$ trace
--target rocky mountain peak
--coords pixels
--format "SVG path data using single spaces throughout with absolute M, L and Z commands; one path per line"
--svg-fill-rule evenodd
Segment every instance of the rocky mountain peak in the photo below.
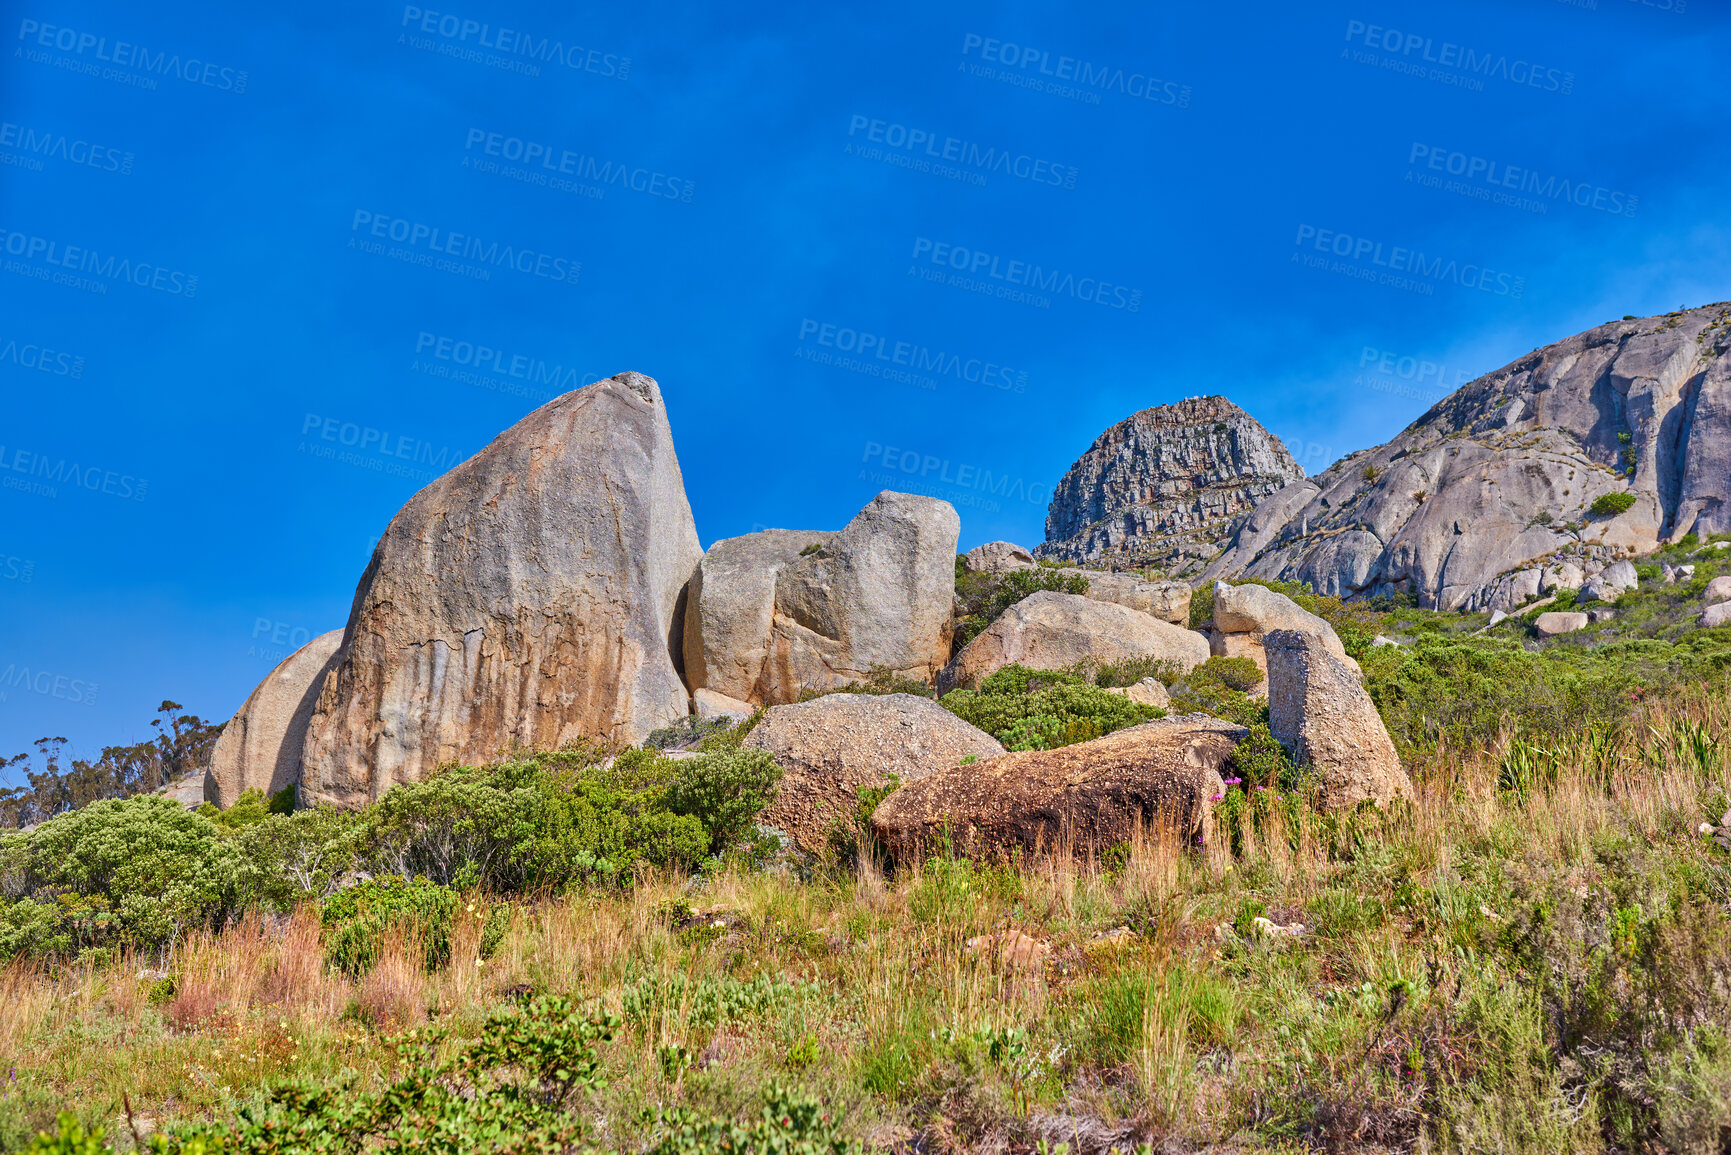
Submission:
M 1238 406 L 1221 396 L 1204 396 L 1142 410 L 1107 429 L 1070 468 L 1055 488 L 1046 524 L 1046 542 L 1035 551 L 1040 558 L 1150 566 L 1171 576 L 1193 576 L 1216 554 L 1234 519 L 1249 511 L 1262 499 L 1305 476 L 1284 446 Z
M 1204 574 L 1305 581 L 1320 593 L 1344 596 L 1391 594 L 1414 596 L 1421 605 L 1443 609 L 1486 606 L 1500 576 L 1543 564 L 1572 564 L 1591 574 L 1621 556 L 1643 554 L 1693 531 L 1703 536 L 1731 530 L 1731 305 L 1721 303 L 1656 316 L 1615 320 L 1533 351 L 1447 396 L 1387 444 L 1349 455 L 1312 479 L 1292 483 L 1238 523 L 1227 548 Z

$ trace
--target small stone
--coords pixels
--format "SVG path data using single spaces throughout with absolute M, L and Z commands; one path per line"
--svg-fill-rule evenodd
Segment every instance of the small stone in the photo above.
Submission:
M 1710 606 L 1701 614 L 1700 621 L 1702 628 L 1717 628 L 1731 623 L 1731 600 Z
M 1497 609 L 1491 612 L 1489 619 L 1489 626 L 1495 626 L 1508 618 L 1509 614 L 1503 610 Z

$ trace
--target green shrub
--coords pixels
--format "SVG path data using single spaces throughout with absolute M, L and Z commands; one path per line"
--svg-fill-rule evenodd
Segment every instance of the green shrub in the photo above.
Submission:
M 599 1044 L 612 1040 L 618 1019 L 594 1010 L 579 1010 L 567 997 L 539 996 L 527 1005 L 492 1012 L 474 1041 L 457 1042 L 445 1028 L 424 1028 L 390 1040 L 398 1059 L 394 1080 L 374 1090 L 362 1084 L 289 1084 L 272 1089 L 262 1103 L 243 1103 L 232 1118 L 173 1126 L 150 1138 L 155 1155 L 198 1155 L 376 1151 L 503 1151 L 548 1153 L 578 1149 L 583 1133 L 582 1116 L 569 1108 L 575 1091 L 601 1086 Z M 42 1135 L 32 1150 L 43 1155 L 76 1155 L 105 1150 L 98 1135 L 86 1135 L 65 1115 L 58 1136 Z
M 1084 682 L 1081 676 L 1068 671 L 1038 671 L 1011 664 L 984 678 L 978 690 L 955 690 L 941 698 L 940 704 L 962 719 L 997 737 L 1010 750 L 1049 749 L 1095 738 L 1141 721 L 1162 716 L 1164 711 L 1131 701 L 1128 697 Z
M 797 1094 L 772 1083 L 764 1092 L 764 1106 L 758 1120 L 748 1127 L 721 1118 L 705 1118 L 691 1109 L 679 1108 L 656 1116 L 656 1131 L 661 1137 L 647 1155 L 742 1155 L 747 1152 L 780 1155 L 846 1155 L 855 1148 L 836 1132 L 834 1122 L 815 1099 Z
M 966 572 L 958 557 L 956 587 L 958 621 L 953 645 L 958 649 L 985 630 L 1012 605 L 1037 592 L 1050 591 L 1079 595 L 1088 592 L 1089 582 L 1085 576 L 1043 567 L 1000 574 Z
M 422 878 L 380 877 L 340 891 L 324 900 L 321 919 L 326 932 L 326 953 L 331 963 L 354 978 L 366 974 L 376 962 L 387 937 L 417 936 L 423 946 L 425 967 L 430 971 L 449 960 L 450 931 L 458 899 L 457 891 Z
M 1252 659 L 1217 657 L 1211 658 L 1195 667 L 1171 689 L 1171 704 L 1174 712 L 1207 714 L 1247 726 L 1266 723 L 1266 701 L 1250 697 L 1246 691 L 1261 681 L 1261 672 Z
M 1183 674 L 1182 665 L 1174 659 L 1156 657 L 1151 655 L 1102 665 L 1093 671 L 1092 682 L 1101 687 L 1127 687 L 1137 683 L 1152 676 L 1170 688 Z
M 1635 495 L 1626 491 L 1619 491 L 1601 495 L 1589 506 L 1589 511 L 1593 516 L 1608 517 L 1618 515 L 1632 508 L 1636 502 Z
M 676 815 L 695 817 L 709 834 L 711 854 L 717 854 L 743 839 L 752 831 L 757 816 L 770 801 L 783 772 L 766 750 L 738 748 L 680 761 L 666 793 L 666 806 Z
M 1212 583 L 1207 583 L 1193 591 L 1190 603 L 1188 626 L 1194 630 L 1204 630 L 1212 623 L 1214 607 L 1214 592 Z
M 762 753 L 725 748 L 678 761 L 648 749 L 626 750 L 608 766 L 598 765 L 593 749 L 541 755 L 489 767 L 458 767 L 389 792 L 368 811 L 368 855 L 387 873 L 426 876 L 437 883 L 510 892 L 627 878 L 637 863 L 692 866 L 739 838 L 771 796 L 774 766 Z
M 288 911 L 303 898 L 321 899 L 337 888 L 344 876 L 355 868 L 366 832 L 366 821 L 362 814 L 328 805 L 269 818 L 243 827 L 235 837 L 246 861 L 245 892 L 250 899 L 280 911 Z
M 244 863 L 240 850 L 217 824 L 166 797 L 144 795 L 99 801 L 44 822 L 32 831 L 0 839 L 0 872 L 12 877 L 15 894 L 36 900 L 38 909 L 17 913 L 19 941 L 91 946 L 119 939 L 142 947 L 163 944 L 183 929 L 218 925 L 241 904 Z M 55 932 L 45 932 L 41 904 L 54 904 L 64 924 Z

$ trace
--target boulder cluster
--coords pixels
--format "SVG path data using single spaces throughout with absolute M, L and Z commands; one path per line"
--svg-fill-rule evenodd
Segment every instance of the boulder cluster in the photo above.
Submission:
M 227 807 L 244 791 L 295 788 L 299 804 L 362 805 L 451 763 L 473 763 L 584 741 L 629 745 L 690 717 L 763 715 L 745 741 L 771 755 L 785 774 L 763 821 L 815 853 L 872 790 L 901 782 L 872 819 L 886 845 L 910 852 L 942 836 L 971 853 L 1108 845 L 1144 827 L 1204 839 L 1244 730 L 1206 715 L 1167 717 L 1055 750 L 1007 752 L 999 742 L 924 695 L 852 693 L 885 680 L 945 690 L 972 686 L 1008 664 L 1043 670 L 1151 661 L 1178 677 L 1217 654 L 1252 656 L 1263 671 L 1275 731 L 1297 757 L 1315 768 L 1329 806 L 1408 797 L 1412 788 L 1346 653 L 1329 625 L 1264 587 L 1218 584 L 1207 630 L 1190 629 L 1190 585 L 1087 570 L 1087 593 L 1037 592 L 1016 603 L 965 645 L 956 647 L 958 514 L 943 500 L 884 491 L 838 530 L 766 530 L 700 547 L 659 386 L 647 376 L 627 372 L 554 399 L 506 430 L 482 451 L 415 495 L 392 519 L 359 580 L 346 627 L 320 636 L 271 671 L 224 730 L 205 781 L 206 799 Z M 1038 566 L 1027 549 L 995 541 L 960 559 L 966 572 L 1001 575 Z M 1150 707 L 1167 705 L 1166 685 L 1154 677 L 1116 691 Z

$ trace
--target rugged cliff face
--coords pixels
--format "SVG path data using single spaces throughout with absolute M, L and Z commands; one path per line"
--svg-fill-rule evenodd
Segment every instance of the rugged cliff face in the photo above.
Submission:
M 1055 489 L 1046 524 L 1046 542 L 1034 552 L 1041 558 L 1150 566 L 1171 576 L 1192 577 L 1215 556 L 1233 523 L 1263 499 L 1305 476 L 1284 446 L 1240 408 L 1221 397 L 1201 397 L 1143 410 L 1106 430 L 1070 468 Z
M 1307 581 L 1319 592 L 1342 596 L 1411 593 L 1425 606 L 1447 609 L 1480 605 L 1496 576 L 1542 559 L 1577 560 L 1589 571 L 1615 557 L 1643 553 L 1692 531 L 1703 535 L 1731 530 L 1731 359 L 1731 306 L 1723 303 L 1654 317 L 1611 322 L 1536 351 L 1457 390 L 1386 445 L 1352 454 L 1311 480 L 1298 480 L 1268 498 L 1235 526 L 1225 549 L 1204 571 L 1204 578 L 1248 576 Z M 1612 493 L 1630 495 L 1634 503 L 1621 514 L 1592 515 L 1594 499 Z

